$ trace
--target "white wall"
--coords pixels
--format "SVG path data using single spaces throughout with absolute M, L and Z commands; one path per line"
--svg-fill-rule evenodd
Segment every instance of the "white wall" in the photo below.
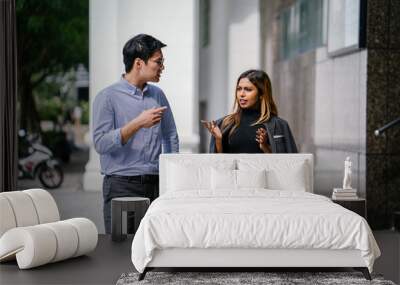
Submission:
M 198 93 L 197 82 L 198 74 L 197 70 L 198 52 L 197 41 L 198 29 L 197 25 L 198 1 L 192 0 L 171 0 L 167 1 L 153 0 L 120 0 L 118 10 L 118 45 L 119 51 L 122 51 L 123 46 L 128 39 L 137 34 L 142 33 L 150 34 L 168 45 L 163 50 L 165 58 L 165 69 L 162 75 L 161 81 L 157 85 L 161 87 L 167 96 L 172 108 L 177 126 L 178 132 L 180 138 L 182 151 L 193 151 L 197 150 L 198 138 L 198 129 L 197 125 L 198 109 Z M 119 59 L 121 72 L 123 71 L 122 54 Z
M 89 74 L 89 91 L 90 113 L 91 114 L 93 101 L 97 93 L 105 87 L 116 81 L 120 75 L 117 31 L 118 29 L 118 7 L 117 2 L 105 0 L 91 0 L 89 3 Z M 90 151 L 89 160 L 86 166 L 83 182 L 83 186 L 85 190 L 94 191 L 100 191 L 102 188 L 102 177 L 100 174 L 100 166 L 99 157 L 93 146 L 90 133 L 88 133 L 85 138 L 88 145 L 90 145 Z M 90 132 L 91 130 L 91 123 L 90 121 Z M 91 115 L 89 117 L 91 121 Z
M 208 107 L 207 118 L 200 118 L 203 119 L 215 119 L 227 111 L 227 64 L 228 66 L 227 58 L 228 42 L 227 44 L 228 34 L 228 15 L 227 11 L 228 5 L 227 0 L 222 0 L 220 1 L 210 1 L 210 38 L 208 46 L 200 49 L 200 68 L 199 72 L 200 76 L 200 96 L 201 100 L 207 101 Z
M 197 152 L 199 142 L 198 129 L 198 28 L 197 24 L 198 0 L 171 0 L 167 1 L 153 0 L 144 1 L 138 0 L 121 0 L 117 1 L 99 0 L 90 0 L 90 99 L 91 103 L 98 92 L 119 79 L 124 70 L 122 52 L 123 45 L 132 37 L 140 33 L 147 33 L 159 39 L 168 46 L 162 49 L 165 57 L 165 68 L 159 85 L 164 91 L 170 103 L 175 119 L 180 139 L 180 147 L 182 152 Z M 101 177 L 99 173 L 99 163 L 98 156 L 92 147 L 84 178 L 84 188 L 88 190 L 101 190 Z
M 315 182 L 317 191 L 329 195 L 333 187 L 342 187 L 344 160 L 348 155 L 353 162 L 352 186 L 358 189 L 358 195 L 365 197 L 366 183 L 365 179 L 366 163 L 365 153 L 366 149 L 366 113 L 367 79 L 366 75 L 367 67 L 367 51 L 365 50 L 334 58 L 327 57 L 327 47 L 322 47 L 316 51 L 315 75 L 314 127 L 312 138 L 317 156 Z
M 214 120 L 222 117 L 232 111 L 236 81 L 239 75 L 244 71 L 251 68 L 260 68 L 261 64 L 261 43 L 260 20 L 259 0 L 220 0 L 216 1 L 210 1 L 210 41 L 208 46 L 200 49 L 200 83 L 199 87 L 201 100 L 207 103 L 206 117 L 200 119 Z M 207 146 L 209 142 L 209 134 L 202 129 L 202 145 Z
M 259 1 L 257 0 L 246 1 L 240 0 L 231 0 L 229 3 L 229 19 L 228 36 L 228 68 L 227 72 L 228 76 L 228 110 L 231 110 L 234 102 L 234 94 L 236 86 L 236 82 L 239 75 L 246 70 L 251 69 L 259 69 L 261 65 L 261 42 L 260 19 Z

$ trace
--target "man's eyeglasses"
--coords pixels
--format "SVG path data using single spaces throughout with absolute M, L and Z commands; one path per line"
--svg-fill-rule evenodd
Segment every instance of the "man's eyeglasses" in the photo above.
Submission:
M 164 60 L 166 59 L 162 58 L 161 59 L 155 60 L 150 60 L 152 61 L 159 65 L 159 66 L 163 66 L 164 64 Z

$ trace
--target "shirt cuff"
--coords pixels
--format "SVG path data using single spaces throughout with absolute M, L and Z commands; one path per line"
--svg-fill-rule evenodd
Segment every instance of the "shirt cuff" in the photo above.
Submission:
M 117 129 L 115 129 L 114 132 L 113 139 L 114 145 L 121 146 L 122 146 L 122 144 L 121 129 L 119 128 Z

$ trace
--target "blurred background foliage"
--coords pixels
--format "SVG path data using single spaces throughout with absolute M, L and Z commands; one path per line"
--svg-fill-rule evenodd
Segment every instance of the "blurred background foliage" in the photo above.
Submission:
M 88 71 L 89 9 L 88 0 L 16 0 L 18 61 L 18 95 L 19 127 L 33 133 L 40 133 L 40 120 L 49 120 L 56 122 L 61 117 L 69 116 L 65 113 L 71 108 L 72 102 L 68 102 L 68 98 L 61 96 L 60 89 L 64 83 L 53 78 L 61 78 L 82 63 Z

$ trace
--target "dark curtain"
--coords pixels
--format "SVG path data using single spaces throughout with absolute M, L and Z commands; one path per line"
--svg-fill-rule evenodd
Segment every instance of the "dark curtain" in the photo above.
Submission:
M 16 114 L 17 94 L 17 68 L 16 23 L 15 0 L 0 0 L 0 192 L 7 191 L 13 191 L 17 190 L 17 162 L 18 158 L 17 145 L 17 118 Z

